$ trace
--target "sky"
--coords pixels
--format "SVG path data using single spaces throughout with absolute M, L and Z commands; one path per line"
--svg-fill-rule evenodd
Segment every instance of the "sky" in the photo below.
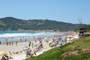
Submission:
M 27 19 L 25 20 L 32 19 L 47 19 L 60 21 L 65 22 L 76 23 L 74 24 L 79 23 L 79 19 L 82 23 L 86 24 L 90 24 L 90 0 L 0 0 L 0 18 L 7 17 L 13 17 L 21 19 Z

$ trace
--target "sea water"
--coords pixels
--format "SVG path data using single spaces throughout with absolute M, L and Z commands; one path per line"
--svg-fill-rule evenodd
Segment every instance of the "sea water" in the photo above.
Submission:
M 7 42 L 16 41 L 27 41 L 36 40 L 40 40 L 41 39 L 42 40 L 44 38 L 50 38 L 60 35 L 60 34 L 63 35 L 63 33 L 49 32 L 0 32 L 0 40 L 1 42 L 5 42 L 9 41 Z

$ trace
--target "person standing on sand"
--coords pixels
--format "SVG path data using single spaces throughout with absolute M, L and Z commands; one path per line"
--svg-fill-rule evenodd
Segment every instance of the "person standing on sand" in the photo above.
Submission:
M 18 42 L 17 40 L 16 42 L 16 46 L 17 46 Z
M 27 50 L 26 53 L 26 57 L 32 57 L 31 50 Z
M 32 49 L 33 47 L 33 41 L 32 43 Z
M 9 43 L 7 41 L 6 43 L 7 47 Z
M 29 43 L 29 48 L 31 45 L 31 40 Z
M 42 40 L 40 40 L 40 48 L 43 48 Z
M 9 44 L 7 39 L 5 40 L 6 42 L 7 47 L 8 45 Z
M 1 46 L 1 42 L 0 40 L 0 44 Z

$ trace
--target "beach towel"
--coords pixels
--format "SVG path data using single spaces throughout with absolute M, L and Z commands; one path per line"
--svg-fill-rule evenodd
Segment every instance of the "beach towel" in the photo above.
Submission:
M 24 51 L 29 50 L 31 49 L 27 46 L 24 46 L 23 49 Z

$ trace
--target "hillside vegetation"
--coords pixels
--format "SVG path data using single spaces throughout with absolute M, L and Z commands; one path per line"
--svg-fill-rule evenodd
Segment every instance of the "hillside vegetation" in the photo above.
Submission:
M 64 46 L 55 48 L 43 53 L 44 54 L 38 55 L 40 56 L 33 57 L 29 59 L 26 60 L 90 60 L 90 38 L 81 38 L 72 43 L 65 45 Z
M 7 17 L 3 18 L 0 18 L 0 30 L 4 31 L 5 29 L 5 31 L 10 30 L 53 30 L 51 29 L 56 30 L 74 30 L 78 29 L 79 25 L 77 24 L 68 23 L 62 22 L 51 20 L 46 19 L 46 20 L 41 19 L 37 19 L 27 20 L 19 19 L 12 17 Z

